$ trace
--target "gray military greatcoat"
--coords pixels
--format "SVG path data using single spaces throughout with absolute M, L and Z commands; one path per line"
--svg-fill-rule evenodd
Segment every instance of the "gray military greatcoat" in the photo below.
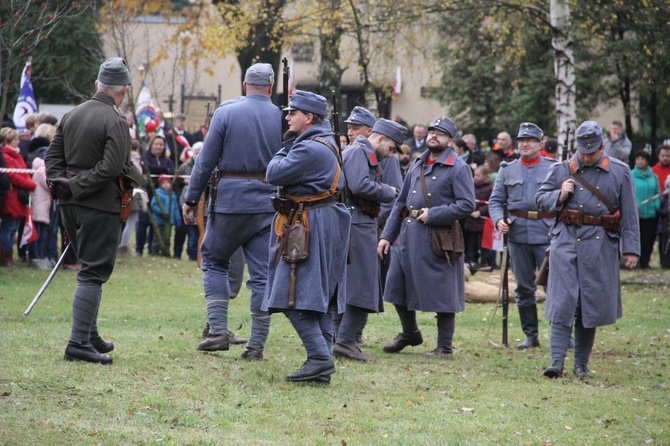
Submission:
M 415 310 L 444 313 L 462 312 L 465 308 L 463 255 L 450 265 L 447 260 L 433 253 L 431 247 L 431 226 L 448 226 L 472 213 L 475 209 L 474 184 L 470 167 L 458 157 L 452 147 L 442 152 L 433 165 L 426 164 L 429 152 L 425 151 L 410 167 L 402 188 L 381 237 L 393 243 L 392 256 L 384 293 L 384 301 L 405 306 L 410 310 Z M 429 225 L 424 224 L 411 217 L 403 218 L 402 211 L 405 206 L 410 211 L 427 207 L 421 187 L 419 176 L 420 169 L 424 170 L 425 180 L 432 206 L 428 211 Z
M 572 326 L 577 305 L 581 299 L 582 321 L 584 327 L 589 328 L 615 323 L 617 318 L 622 317 L 622 308 L 619 269 L 619 245 L 624 254 L 640 254 L 638 217 L 630 168 L 620 161 L 612 158 L 603 152 L 600 160 L 595 166 L 585 167 L 576 155 L 567 163 L 558 163 L 551 167 L 549 174 L 536 194 L 536 203 L 541 211 L 550 212 L 566 209 L 580 210 L 587 215 L 600 216 L 608 213 L 606 206 L 580 183 L 576 182 L 574 195 L 561 205 L 557 205 L 562 183 L 569 178 L 568 166 L 579 173 L 605 196 L 621 217 L 621 224 L 618 232 L 608 231 L 601 226 L 584 225 L 580 227 L 565 224 L 559 221 L 551 231 L 550 266 L 547 291 L 546 316 L 552 323 Z
M 378 228 L 376 219 L 362 212 L 359 206 L 354 203 L 356 197 L 375 202 L 389 203 L 393 201 L 395 195 L 391 186 L 381 183 L 379 178 L 381 171 L 375 152 L 370 143 L 364 136 L 359 136 L 343 153 L 343 161 L 347 182 L 347 196 L 351 204 L 348 205 L 352 217 L 350 242 L 351 262 L 347 268 L 346 303 L 373 312 L 380 311 L 379 263 L 377 259 L 376 249 L 378 237 Z

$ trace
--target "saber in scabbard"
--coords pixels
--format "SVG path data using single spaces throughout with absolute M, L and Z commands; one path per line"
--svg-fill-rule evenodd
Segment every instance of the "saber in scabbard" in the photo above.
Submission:
M 61 267 L 64 261 L 66 255 L 71 248 L 71 244 L 69 242 L 63 251 L 63 253 L 50 274 L 27 309 L 24 311 L 23 316 L 26 317 L 28 316 L 43 294 L 48 287 L 55 276 Z

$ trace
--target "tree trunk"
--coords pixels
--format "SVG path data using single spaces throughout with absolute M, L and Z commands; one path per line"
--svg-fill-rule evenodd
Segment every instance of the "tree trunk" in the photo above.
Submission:
M 568 140 L 572 137 L 567 132 L 568 127 L 573 130 L 577 127 L 576 111 L 576 87 L 572 38 L 572 25 L 568 0 L 551 0 L 550 9 L 550 17 L 552 28 L 552 46 L 554 53 L 554 69 L 556 78 L 555 103 L 558 137 L 561 142 Z M 567 150 L 566 146 L 561 150 Z
M 319 76 L 319 84 L 317 93 L 329 99 L 334 91 L 337 99 L 341 97 L 340 91 L 341 77 L 344 70 L 339 66 L 340 56 L 340 41 L 344 30 L 341 24 L 333 21 L 327 21 L 319 31 L 320 53 Z M 330 0 L 330 11 L 338 11 L 342 8 L 341 0 Z
M 369 72 L 369 66 L 370 56 L 369 52 L 370 26 L 365 17 L 369 12 L 369 2 L 356 2 L 348 0 L 354 17 L 354 22 L 356 37 L 358 48 L 358 64 L 360 71 L 360 78 L 364 88 L 364 95 L 367 109 L 376 116 L 378 116 L 378 103 L 374 85 L 370 79 Z M 360 10 L 356 8 L 356 4 L 360 6 Z

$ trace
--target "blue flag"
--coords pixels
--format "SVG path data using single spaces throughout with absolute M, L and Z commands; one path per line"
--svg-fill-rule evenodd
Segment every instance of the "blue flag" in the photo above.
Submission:
M 21 87 L 18 100 L 15 109 L 14 108 L 13 120 L 17 130 L 22 131 L 25 129 L 25 117 L 29 114 L 37 113 L 38 111 L 30 76 L 31 67 L 31 63 L 29 60 L 26 64 L 21 77 Z

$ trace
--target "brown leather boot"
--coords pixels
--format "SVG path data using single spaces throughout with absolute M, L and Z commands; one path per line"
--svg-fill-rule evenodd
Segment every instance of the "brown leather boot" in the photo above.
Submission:
M 14 267 L 15 265 L 12 260 L 13 252 L 12 250 L 6 251 L 4 251 L 4 250 L 0 252 L 0 266 L 5 267 Z
M 387 353 L 397 353 L 401 351 L 408 346 L 417 346 L 423 343 L 423 340 L 421 332 L 417 330 L 416 332 L 412 333 L 408 333 L 402 332 L 397 335 L 395 339 L 391 341 L 384 346 L 383 351 Z

